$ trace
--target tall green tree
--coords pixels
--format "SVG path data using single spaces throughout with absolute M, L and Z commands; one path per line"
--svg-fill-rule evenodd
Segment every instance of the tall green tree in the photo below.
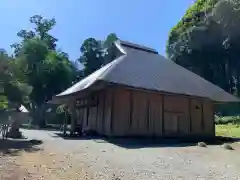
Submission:
M 240 12 L 239 9 L 239 2 L 232 0 L 225 0 L 215 1 L 211 0 L 207 1 L 202 0 L 198 0 L 187 12 L 182 19 L 172 30 L 170 34 L 167 46 L 167 53 L 169 58 L 179 64 L 200 75 L 206 79 L 218 85 L 227 91 L 232 93 L 236 93 L 240 92 L 238 87 L 239 81 L 239 60 L 238 62 L 239 52 L 236 50 L 240 47 L 239 40 L 239 32 L 236 30 L 238 26 Z
M 22 38 L 22 39 L 21 43 L 16 43 L 10 46 L 13 48 L 14 48 L 15 55 L 18 55 L 19 52 L 23 46 L 24 42 L 33 38 L 39 37 L 38 38 L 46 43 L 47 47 L 51 50 L 55 50 L 56 46 L 57 39 L 50 34 L 49 31 L 51 31 L 56 24 L 56 20 L 54 18 L 50 19 L 46 19 L 39 15 L 35 15 L 29 18 L 30 23 L 34 25 L 36 27 L 32 30 L 20 30 L 17 34 L 18 37 Z
M 166 50 L 168 57 L 170 58 L 175 55 L 175 49 L 176 43 L 181 36 L 185 34 L 187 32 L 192 29 L 192 27 L 199 25 L 197 24 L 203 22 L 205 18 L 205 15 L 212 11 L 213 7 L 215 6 L 218 1 L 219 0 L 196 0 L 194 4 L 187 10 L 185 14 L 177 24 L 171 29 L 168 40 Z
M 1 101 L 0 109 L 7 109 L 9 104 L 15 104 L 15 108 L 21 107 L 20 106 L 20 105 L 28 102 L 28 97 L 31 91 L 31 87 L 26 84 L 23 79 L 22 79 L 18 77 L 23 77 L 24 75 L 20 76 L 20 72 L 18 70 L 18 65 L 16 64 L 16 60 L 8 55 L 5 50 L 1 50 L 0 53 L 0 84 L 1 90 L 0 94 L 1 98 L 0 97 Z
M 116 50 L 117 50 L 115 46 L 113 46 L 113 42 L 117 40 L 118 39 L 116 34 L 112 33 L 110 33 L 106 38 L 105 40 L 101 41 L 94 38 L 89 38 L 84 41 L 80 49 L 81 55 L 79 59 L 78 60 L 84 67 L 82 71 L 84 77 L 85 77 L 102 67 L 104 65 L 110 62 L 116 58 Z
M 17 34 L 22 40 L 21 42 L 12 46 L 15 51 L 15 55 L 17 63 L 26 76 L 26 82 L 33 87 L 32 91 L 30 95 L 30 102 L 29 106 L 34 122 L 44 126 L 45 122 L 45 118 L 44 118 L 46 102 L 54 95 L 62 91 L 71 85 L 75 79 L 76 73 L 76 68 L 70 61 L 67 54 L 59 50 L 56 50 L 56 45 L 57 39 L 49 33 L 56 23 L 55 19 L 45 19 L 38 15 L 36 15 L 30 18 L 30 22 L 34 24 L 35 28 L 29 31 L 27 30 L 22 30 Z
M 103 55 L 102 46 L 102 42 L 97 40 L 93 38 L 87 38 L 83 43 L 80 49 L 81 53 L 81 55 L 79 59 L 79 62 L 83 64 L 84 67 L 83 72 L 85 77 L 97 70 L 102 66 L 103 62 Z

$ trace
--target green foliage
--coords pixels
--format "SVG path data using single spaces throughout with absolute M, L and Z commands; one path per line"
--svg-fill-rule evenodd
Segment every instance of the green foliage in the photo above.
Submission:
M 19 51 L 21 51 L 25 41 L 30 40 L 33 38 L 38 38 L 44 42 L 46 42 L 45 43 L 49 49 L 54 50 L 55 50 L 56 46 L 57 39 L 48 33 L 55 26 L 56 22 L 54 18 L 52 19 L 45 19 L 41 16 L 39 15 L 35 15 L 31 17 L 30 17 L 29 21 L 35 26 L 34 30 L 29 30 L 31 31 L 25 30 L 20 30 L 17 34 L 23 41 L 20 43 L 16 43 L 11 46 L 14 50 L 16 56 L 18 55 Z
M 236 30 L 239 24 L 240 14 L 240 3 L 232 0 L 223 0 L 219 1 L 209 0 L 210 1 L 202 0 L 197 0 L 193 6 L 189 8 L 185 15 L 175 27 L 174 27 L 170 33 L 167 46 L 167 53 L 169 58 L 178 64 L 201 76 L 206 79 L 219 86 L 225 90 L 236 95 L 240 93 L 240 66 L 238 58 L 239 57 L 240 37 L 239 31 Z
M 175 41 L 184 33 L 190 28 L 191 28 L 203 20 L 206 13 L 210 11 L 211 11 L 214 6 L 218 1 L 219 0 L 196 0 L 194 4 L 187 10 L 185 14 L 177 24 L 177 25 L 173 27 L 171 31 L 170 30 L 169 39 L 167 45 L 167 52 L 169 52 L 169 46 Z
M 61 104 L 63 105 L 59 105 L 56 109 L 56 113 L 58 114 L 61 114 L 67 111 L 68 108 L 67 107 L 65 104 Z
M 113 50 L 112 46 L 114 41 L 118 39 L 117 38 L 116 34 L 112 33 L 108 35 L 105 41 L 101 41 L 97 40 L 94 38 L 89 38 L 84 41 L 80 49 L 81 53 L 81 55 L 78 61 L 84 65 L 83 73 L 85 77 L 102 67 L 103 65 L 108 63 L 115 59 L 116 52 Z
M 2 95 L 0 95 L 0 110 L 3 110 L 8 108 L 8 100 L 6 96 Z
M 50 99 L 55 95 L 61 92 L 84 77 L 99 69 L 102 65 L 106 63 L 104 60 L 105 54 L 106 56 L 104 49 L 108 49 L 117 38 L 114 33 L 109 34 L 105 41 L 100 41 L 93 38 L 89 38 L 85 40 L 80 49 L 81 53 L 81 56 L 78 61 L 82 63 L 84 67 L 84 70 L 79 70 L 76 64 L 69 60 L 68 54 L 57 49 L 57 39 L 50 34 L 50 32 L 54 27 L 56 23 L 55 19 L 46 19 L 39 15 L 34 15 L 29 20 L 32 25 L 33 23 L 33 29 L 27 30 L 20 30 L 17 34 L 21 41 L 12 45 L 15 54 L 11 57 L 3 50 L 0 51 L 0 88 L 1 92 L 0 97 L 0 109 L 6 108 L 9 102 L 13 102 L 18 105 L 24 104 L 29 109 L 34 121 L 43 123 L 47 105 L 46 101 Z M 113 58 L 107 57 L 108 63 Z M 62 111 L 61 105 L 58 110 Z
M 35 26 L 34 30 L 26 31 L 28 30 L 21 30 L 17 35 L 22 38 L 22 42 L 18 45 L 18 49 L 15 48 L 16 52 L 17 62 L 26 75 L 26 79 L 27 83 L 33 87 L 31 95 L 30 94 L 31 102 L 36 106 L 41 106 L 49 99 L 54 95 L 71 85 L 75 75 L 75 68 L 68 58 L 67 54 L 63 52 L 55 50 L 56 46 L 57 39 L 48 33 L 54 26 L 56 23 L 55 19 L 45 19 L 38 15 L 36 15 L 30 18 L 30 22 L 34 24 Z
M 20 84 L 16 82 L 12 82 L 7 84 L 6 88 L 12 89 L 7 91 L 11 94 L 15 94 L 16 95 L 10 98 L 19 101 L 19 97 L 20 91 L 26 92 L 30 92 L 28 87 L 23 85 L 28 85 L 32 87 L 32 90 L 29 96 L 25 96 L 24 101 L 25 105 L 29 108 L 30 114 L 34 117 L 34 121 L 40 122 L 44 122 L 44 118 L 46 103 L 47 100 L 51 99 L 54 95 L 59 93 L 71 85 L 75 80 L 77 76 L 77 69 L 75 65 L 70 61 L 66 53 L 56 49 L 56 45 L 57 39 L 49 33 L 52 29 L 56 23 L 55 19 L 46 19 L 39 15 L 35 15 L 30 18 L 30 23 L 34 24 L 34 29 L 30 30 L 20 30 L 17 34 L 21 39 L 20 43 L 13 44 L 15 58 L 14 63 L 18 68 L 15 71 L 19 79 L 25 83 Z
M 28 96 L 31 92 L 31 88 L 26 84 L 22 82 L 20 78 L 19 78 L 21 73 L 18 71 L 18 67 L 13 58 L 8 56 L 8 55 L 3 49 L 0 53 L 0 65 L 1 69 L 0 73 L 1 81 L 1 92 L 0 97 L 1 95 L 0 109 L 7 109 L 10 103 L 13 103 L 19 105 L 27 101 L 28 100 Z
M 105 49 L 104 53 L 103 57 L 104 55 L 104 60 L 103 64 L 106 64 L 110 62 L 116 58 L 117 54 L 116 50 L 117 52 L 117 50 L 116 46 L 112 45 L 114 44 L 112 43 L 118 39 L 116 34 L 112 33 L 110 33 L 107 37 L 105 41 L 104 40 L 103 48 Z
M 105 40 L 103 44 L 104 46 L 104 48 L 108 48 L 112 46 L 112 43 L 118 39 L 117 35 L 114 33 L 110 33 Z
M 86 76 L 90 74 L 100 68 L 103 63 L 102 55 L 101 42 L 96 40 L 97 39 L 91 38 L 89 38 L 85 40 L 80 49 L 82 54 L 79 60 L 79 62 L 83 64 L 84 66 L 84 76 Z
M 221 116 L 215 115 L 215 124 L 221 125 L 230 124 L 240 124 L 240 116 Z

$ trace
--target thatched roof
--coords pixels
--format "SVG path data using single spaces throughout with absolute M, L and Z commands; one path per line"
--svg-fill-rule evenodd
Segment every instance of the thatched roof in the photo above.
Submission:
M 160 55 L 153 49 L 123 41 L 118 41 L 114 43 L 121 53 L 120 57 L 102 67 L 102 68 L 93 73 L 55 97 L 63 97 L 87 90 L 95 87 L 100 82 L 112 83 L 137 88 L 155 91 L 201 97 L 208 98 L 214 101 L 221 102 L 237 102 L 239 99 L 220 88 L 197 75 Z

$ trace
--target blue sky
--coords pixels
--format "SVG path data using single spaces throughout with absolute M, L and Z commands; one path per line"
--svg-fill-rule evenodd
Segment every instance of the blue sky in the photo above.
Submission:
M 16 35 L 19 30 L 33 28 L 29 22 L 29 17 L 33 15 L 38 14 L 48 18 L 55 17 L 57 24 L 51 33 L 58 39 L 58 48 L 69 54 L 71 60 L 74 60 L 78 58 L 80 54 L 79 49 L 84 39 L 91 37 L 103 40 L 109 33 L 113 32 L 117 34 L 119 38 L 151 47 L 157 49 L 161 54 L 165 55 L 165 47 L 169 31 L 178 21 L 182 16 L 188 7 L 192 4 L 192 0 L 0 0 L 1 31 L 0 36 L 0 48 L 4 48 L 9 52 L 11 52 L 10 45 L 19 40 Z

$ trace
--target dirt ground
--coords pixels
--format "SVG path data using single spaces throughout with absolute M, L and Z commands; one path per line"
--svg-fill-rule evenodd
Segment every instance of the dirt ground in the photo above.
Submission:
M 0 180 L 89 180 L 94 179 L 99 180 L 103 179 L 110 180 L 131 180 L 135 179 L 139 180 L 144 179 L 153 180 L 151 179 L 168 180 L 202 179 L 221 180 L 240 180 L 240 144 L 236 143 L 233 145 L 236 150 L 232 151 L 226 150 L 217 145 L 204 148 L 193 146 L 179 145 L 171 146 L 157 145 L 153 146 L 147 145 L 141 145 L 137 143 L 129 145 L 128 143 L 110 143 L 100 139 L 63 139 L 59 137 L 53 132 L 35 131 L 25 131 L 24 133 L 32 139 L 41 139 L 43 143 L 28 141 L 30 140 L 10 141 L 0 142 Z
M 23 150 L 19 151 L 16 155 L 8 154 L 0 156 L 0 179 L 3 180 L 65 180 L 69 179 L 72 180 L 93 179 L 89 175 L 84 169 L 84 168 L 80 166 L 76 163 L 74 165 L 73 161 L 68 154 L 53 153 L 47 150 L 41 149 L 37 151 L 30 152 Z

